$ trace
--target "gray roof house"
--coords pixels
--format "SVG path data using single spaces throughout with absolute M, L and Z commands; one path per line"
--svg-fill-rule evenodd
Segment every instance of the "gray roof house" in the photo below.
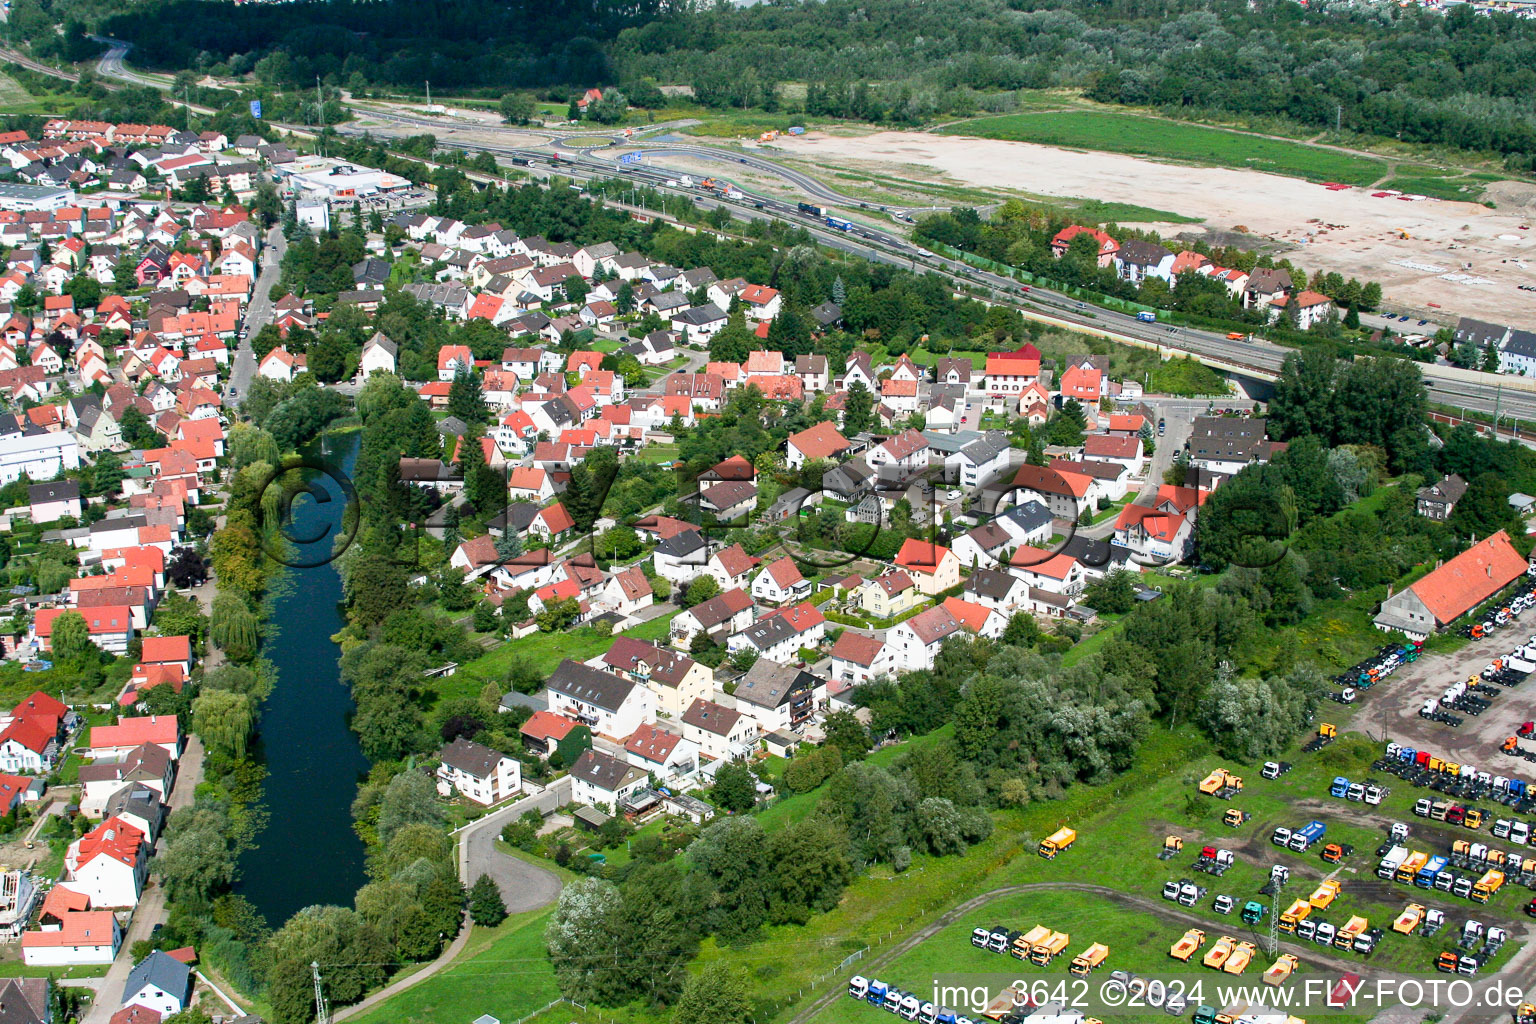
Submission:
M 136 1003 L 160 1011 L 166 1016 L 179 1012 L 186 1005 L 190 992 L 191 967 L 158 950 L 151 953 L 132 968 L 121 999 L 122 1004 Z M 167 1013 L 166 1007 L 176 1007 Z

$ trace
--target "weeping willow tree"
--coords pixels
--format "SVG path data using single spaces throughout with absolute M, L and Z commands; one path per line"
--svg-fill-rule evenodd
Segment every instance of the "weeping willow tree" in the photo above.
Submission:
M 259 643 L 259 621 L 247 603 L 235 593 L 219 593 L 212 603 L 210 632 L 213 642 L 234 662 L 248 662 L 255 657 Z
M 245 756 L 249 739 L 255 727 L 256 715 L 254 699 L 249 695 L 226 690 L 209 690 L 199 695 L 192 704 L 193 730 L 203 741 L 208 750 L 216 756 L 237 760 Z

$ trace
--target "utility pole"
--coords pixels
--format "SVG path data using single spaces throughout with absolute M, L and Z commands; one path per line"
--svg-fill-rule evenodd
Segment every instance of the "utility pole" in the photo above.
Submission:
M 1342 106 L 1341 104 L 1336 103 L 1336 133 L 1341 133 L 1341 128 Z
M 426 95 L 426 101 L 427 109 L 430 111 L 432 104 L 430 90 L 430 82 L 428 79 L 425 83 Z
M 317 1024 L 330 1024 L 328 1008 L 324 997 L 321 976 L 319 972 L 317 960 L 311 962 L 315 999 Z

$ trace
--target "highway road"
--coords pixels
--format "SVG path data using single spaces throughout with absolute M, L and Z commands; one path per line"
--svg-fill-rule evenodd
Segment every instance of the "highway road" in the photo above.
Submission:
M 363 116 L 399 126 L 395 129 L 351 123 L 338 126 L 339 133 L 388 138 L 430 131 L 459 148 L 527 162 L 535 174 L 559 173 L 580 181 L 621 176 L 653 188 L 691 195 L 700 208 L 725 207 L 737 220 L 770 217 L 800 224 L 826 246 L 873 260 L 942 272 L 958 284 L 987 291 L 989 299 L 1021 307 L 1027 316 L 1072 330 L 1107 334 L 1123 341 L 1196 356 L 1241 369 L 1261 379 L 1273 378 L 1290 349 L 1252 337 L 1235 340 L 1216 332 L 1143 323 L 1126 314 L 1087 305 L 1046 289 L 1034 288 L 1025 295 L 1018 282 L 924 250 L 904 237 L 859 222 L 843 233 L 799 212 L 798 205 L 737 185 L 744 198 L 729 200 L 668 184 L 682 175 L 655 165 L 619 165 L 614 158 L 620 148 L 636 148 L 649 160 L 682 157 L 734 164 L 778 176 L 808 198 L 839 205 L 853 217 L 906 217 L 909 209 L 892 207 L 882 210 L 837 192 L 811 175 L 758 154 L 668 142 L 646 150 L 643 138 L 626 138 L 622 132 L 584 132 L 538 131 L 445 115 L 404 114 L 368 108 Z M 1470 381 L 1434 364 L 1419 364 L 1433 401 L 1463 410 L 1536 421 L 1536 381 L 1487 374 Z M 100 37 L 109 49 L 97 66 L 104 77 L 165 89 L 166 82 L 137 75 L 124 67 L 127 44 Z M 10 50 L 0 54 L 43 73 L 75 77 Z M 607 146 L 559 151 L 560 142 L 607 140 Z M 464 138 L 465 131 L 490 133 L 506 143 Z M 672 127 L 676 122 L 639 128 L 637 137 Z M 308 134 L 303 126 L 273 124 L 280 129 Z
M 690 195 L 701 209 L 723 206 L 739 219 L 767 216 L 800 224 L 827 246 L 877 261 L 941 271 L 960 284 L 986 290 L 992 299 L 1024 308 L 1026 314 L 1074 330 L 1108 334 L 1135 343 L 1198 356 L 1239 368 L 1261 379 L 1272 379 L 1292 350 L 1251 336 L 1233 340 L 1221 333 L 1138 321 L 1133 315 L 1090 305 L 1045 288 L 1024 289 L 1017 281 L 924 250 L 906 238 L 858 222 L 847 233 L 826 227 L 821 220 L 801 214 L 796 204 L 737 185 L 744 198 L 735 201 L 679 186 L 680 172 L 653 165 L 624 165 L 605 158 L 604 149 L 557 150 L 558 160 L 545 145 L 516 145 L 519 129 L 507 129 L 508 144 L 463 137 L 463 123 L 421 116 L 369 114 L 399 124 L 399 129 L 341 125 L 338 132 L 386 138 L 416 134 L 423 128 L 451 133 L 443 141 L 464 150 L 484 151 L 509 160 L 526 161 L 530 171 L 545 176 L 554 172 L 579 180 L 621 178 L 663 191 Z M 1536 398 L 1532 382 L 1486 374 L 1476 382 L 1460 381 L 1442 367 L 1419 364 L 1433 401 L 1466 410 L 1536 421 Z M 759 156 L 739 155 L 700 146 L 670 146 L 642 150 L 648 160 L 668 155 L 707 158 L 775 173 L 813 197 L 849 208 L 849 216 L 879 213 L 826 187 L 807 174 Z

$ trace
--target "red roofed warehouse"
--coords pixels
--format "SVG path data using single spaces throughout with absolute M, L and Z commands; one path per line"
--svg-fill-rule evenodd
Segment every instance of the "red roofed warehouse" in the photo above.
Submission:
M 1415 639 L 1422 639 L 1432 632 L 1442 629 L 1492 596 L 1526 572 L 1528 563 L 1515 549 L 1505 531 L 1499 531 L 1440 566 L 1402 591 L 1386 599 L 1374 621 L 1377 628 L 1387 631 L 1400 631 Z

